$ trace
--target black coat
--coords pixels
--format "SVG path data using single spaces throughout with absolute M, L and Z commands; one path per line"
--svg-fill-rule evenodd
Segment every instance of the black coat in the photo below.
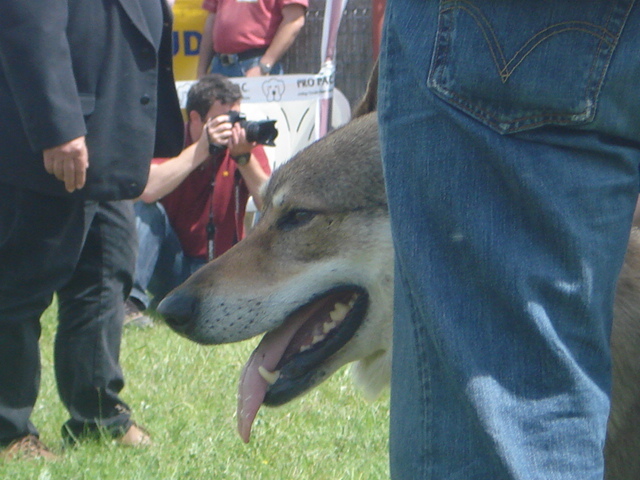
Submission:
M 165 0 L 3 0 L 0 17 L 0 181 L 47 194 L 67 195 L 63 183 L 45 171 L 41 151 L 86 134 L 89 157 L 86 186 L 76 194 L 88 199 L 105 200 L 133 198 L 140 194 L 146 184 L 151 158 L 176 156 L 182 148 L 183 125 L 172 71 L 171 14 Z M 164 18 L 162 27 L 155 23 Z M 156 53 L 159 42 L 160 54 Z

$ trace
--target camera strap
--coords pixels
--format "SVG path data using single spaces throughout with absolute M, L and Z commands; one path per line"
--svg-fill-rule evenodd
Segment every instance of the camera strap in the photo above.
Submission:
M 215 258 L 215 244 L 214 240 L 215 236 L 215 230 L 216 230 L 213 218 L 213 210 L 212 203 L 211 201 L 208 222 L 206 226 L 207 240 L 207 257 L 209 262 Z M 214 183 L 212 183 L 212 191 L 213 189 Z
M 209 181 L 210 194 L 208 200 L 208 216 L 205 229 L 207 245 L 207 260 L 210 261 L 214 259 L 221 248 L 225 251 L 228 242 L 236 243 L 242 237 L 244 212 L 241 206 L 244 200 L 241 174 L 236 165 L 229 155 L 228 151 L 211 160 L 213 166 Z M 221 244 L 216 246 L 216 234 L 219 234 L 217 239 Z M 233 229 L 233 239 L 229 237 Z M 219 239 L 220 233 L 225 238 Z
M 209 199 L 209 212 L 208 221 L 206 226 L 207 242 L 207 258 L 210 263 L 215 257 L 215 235 L 216 229 L 214 219 L 214 210 L 213 206 L 215 185 L 216 181 L 216 176 L 222 164 L 222 159 L 224 158 L 224 154 L 219 154 L 222 152 L 218 152 L 217 158 L 213 159 L 214 165 L 212 172 L 210 184 L 211 188 L 211 193 Z
M 215 244 L 214 240 L 215 234 L 215 226 L 213 222 L 213 218 L 210 214 L 209 220 L 206 227 L 207 237 L 207 257 L 209 262 L 215 258 Z

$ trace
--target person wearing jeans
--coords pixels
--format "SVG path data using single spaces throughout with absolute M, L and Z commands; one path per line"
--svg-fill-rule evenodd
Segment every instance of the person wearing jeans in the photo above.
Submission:
M 136 228 L 139 242 L 135 280 L 130 296 L 138 302 L 142 309 L 153 308 L 171 290 L 183 282 L 199 268 L 206 263 L 206 258 L 188 256 L 184 252 L 180 241 L 171 224 L 165 209 L 161 202 L 146 203 L 142 201 L 134 202 L 134 207 L 136 219 Z M 152 303 L 152 299 L 147 295 L 147 291 L 151 291 L 156 301 Z
M 611 364 L 609 341 L 615 284 L 624 256 L 639 185 L 640 141 L 640 5 L 631 0 L 601 0 L 537 2 L 500 2 L 493 0 L 388 0 L 380 59 L 379 116 L 385 176 L 396 256 L 395 310 L 391 400 L 390 459 L 392 479 L 483 480 L 594 480 L 604 478 L 603 450 L 610 402 Z
M 223 57 L 214 54 L 211 64 L 211 72 L 221 74 L 228 77 L 242 77 L 247 76 L 247 72 L 259 67 L 260 61 L 260 56 L 255 56 L 244 59 L 240 59 L 236 57 L 231 57 L 231 61 L 226 60 L 227 56 Z M 284 69 L 281 62 L 279 62 L 270 67 L 269 75 L 280 75 L 284 74 Z
M 230 112 L 240 112 L 242 94 L 239 86 L 220 74 L 210 74 L 203 77 L 191 87 L 187 95 L 186 108 L 188 118 L 185 128 L 185 147 L 178 156 L 171 158 L 156 158 L 152 162 L 148 183 L 135 205 L 137 234 L 140 240 L 133 288 L 125 306 L 125 324 L 148 326 L 153 320 L 142 312 L 154 308 L 170 290 L 176 287 L 198 268 L 230 248 L 244 237 L 244 221 L 248 199 L 251 194 L 257 206 L 261 205 L 260 188 L 270 175 L 270 166 L 263 146 L 247 139 L 247 133 L 240 123 L 231 121 Z
M 305 23 L 305 15 L 308 5 L 308 0 L 260 0 L 247 1 L 226 0 L 203 0 L 202 8 L 208 12 L 203 29 L 202 41 L 200 47 L 197 75 L 199 79 L 209 72 L 231 77 L 251 77 L 269 75 L 279 75 L 285 72 L 280 60 L 292 45 Z

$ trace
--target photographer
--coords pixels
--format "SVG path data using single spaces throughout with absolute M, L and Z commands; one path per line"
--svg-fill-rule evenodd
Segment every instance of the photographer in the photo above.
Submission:
M 247 140 L 247 132 L 242 122 L 230 118 L 229 113 L 240 111 L 241 93 L 239 87 L 221 75 L 211 74 L 201 79 L 189 90 L 186 107 L 188 118 L 185 131 L 186 147 L 176 158 L 153 160 L 147 185 L 135 206 L 139 247 L 134 285 L 126 306 L 127 313 L 125 323 L 148 324 L 152 321 L 142 313 L 151 305 L 150 292 L 154 306 L 170 291 L 206 262 L 223 253 L 244 237 L 243 223 L 248 199 L 251 194 L 258 208 L 262 205 L 259 190 L 269 176 L 270 168 L 262 145 Z

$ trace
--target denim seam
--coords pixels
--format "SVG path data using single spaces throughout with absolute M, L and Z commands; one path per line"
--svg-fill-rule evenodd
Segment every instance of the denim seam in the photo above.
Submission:
M 600 87 L 603 83 L 609 67 L 613 53 L 613 51 L 617 45 L 631 11 L 636 2 L 637 1 L 633 0 L 628 3 L 626 10 L 622 16 L 622 18 L 618 33 L 614 38 L 614 42 L 611 47 L 612 53 L 608 56 L 605 67 L 604 65 L 599 80 L 593 85 L 594 93 L 594 101 L 597 106 L 601 91 Z M 605 25 L 609 25 L 613 16 L 614 8 L 611 8 Z M 600 44 L 597 51 L 601 51 L 602 47 Z M 594 62 L 593 69 L 595 69 L 595 57 Z
M 424 470 L 420 472 L 416 472 L 417 478 L 423 478 L 427 479 L 433 476 L 428 472 L 433 472 L 432 462 L 433 442 L 433 428 L 432 428 L 434 416 L 432 404 L 430 398 L 432 379 L 429 359 L 424 353 L 429 349 L 428 345 L 425 347 L 420 340 L 428 337 L 428 333 L 425 330 L 425 326 L 415 320 L 427 317 L 420 311 L 419 306 L 405 275 L 400 275 L 404 290 L 407 294 L 410 303 L 411 313 L 410 318 L 417 355 L 421 357 L 417 363 L 425 368 L 418 368 L 417 372 L 420 377 L 418 381 L 421 388 L 421 393 L 425 403 L 424 410 L 425 414 L 421 416 L 423 423 L 421 431 L 424 436 L 424 449 L 422 453 L 424 457 L 423 461 L 419 462 L 419 467 Z M 399 268 L 399 273 L 403 270 L 401 261 L 396 257 Z

